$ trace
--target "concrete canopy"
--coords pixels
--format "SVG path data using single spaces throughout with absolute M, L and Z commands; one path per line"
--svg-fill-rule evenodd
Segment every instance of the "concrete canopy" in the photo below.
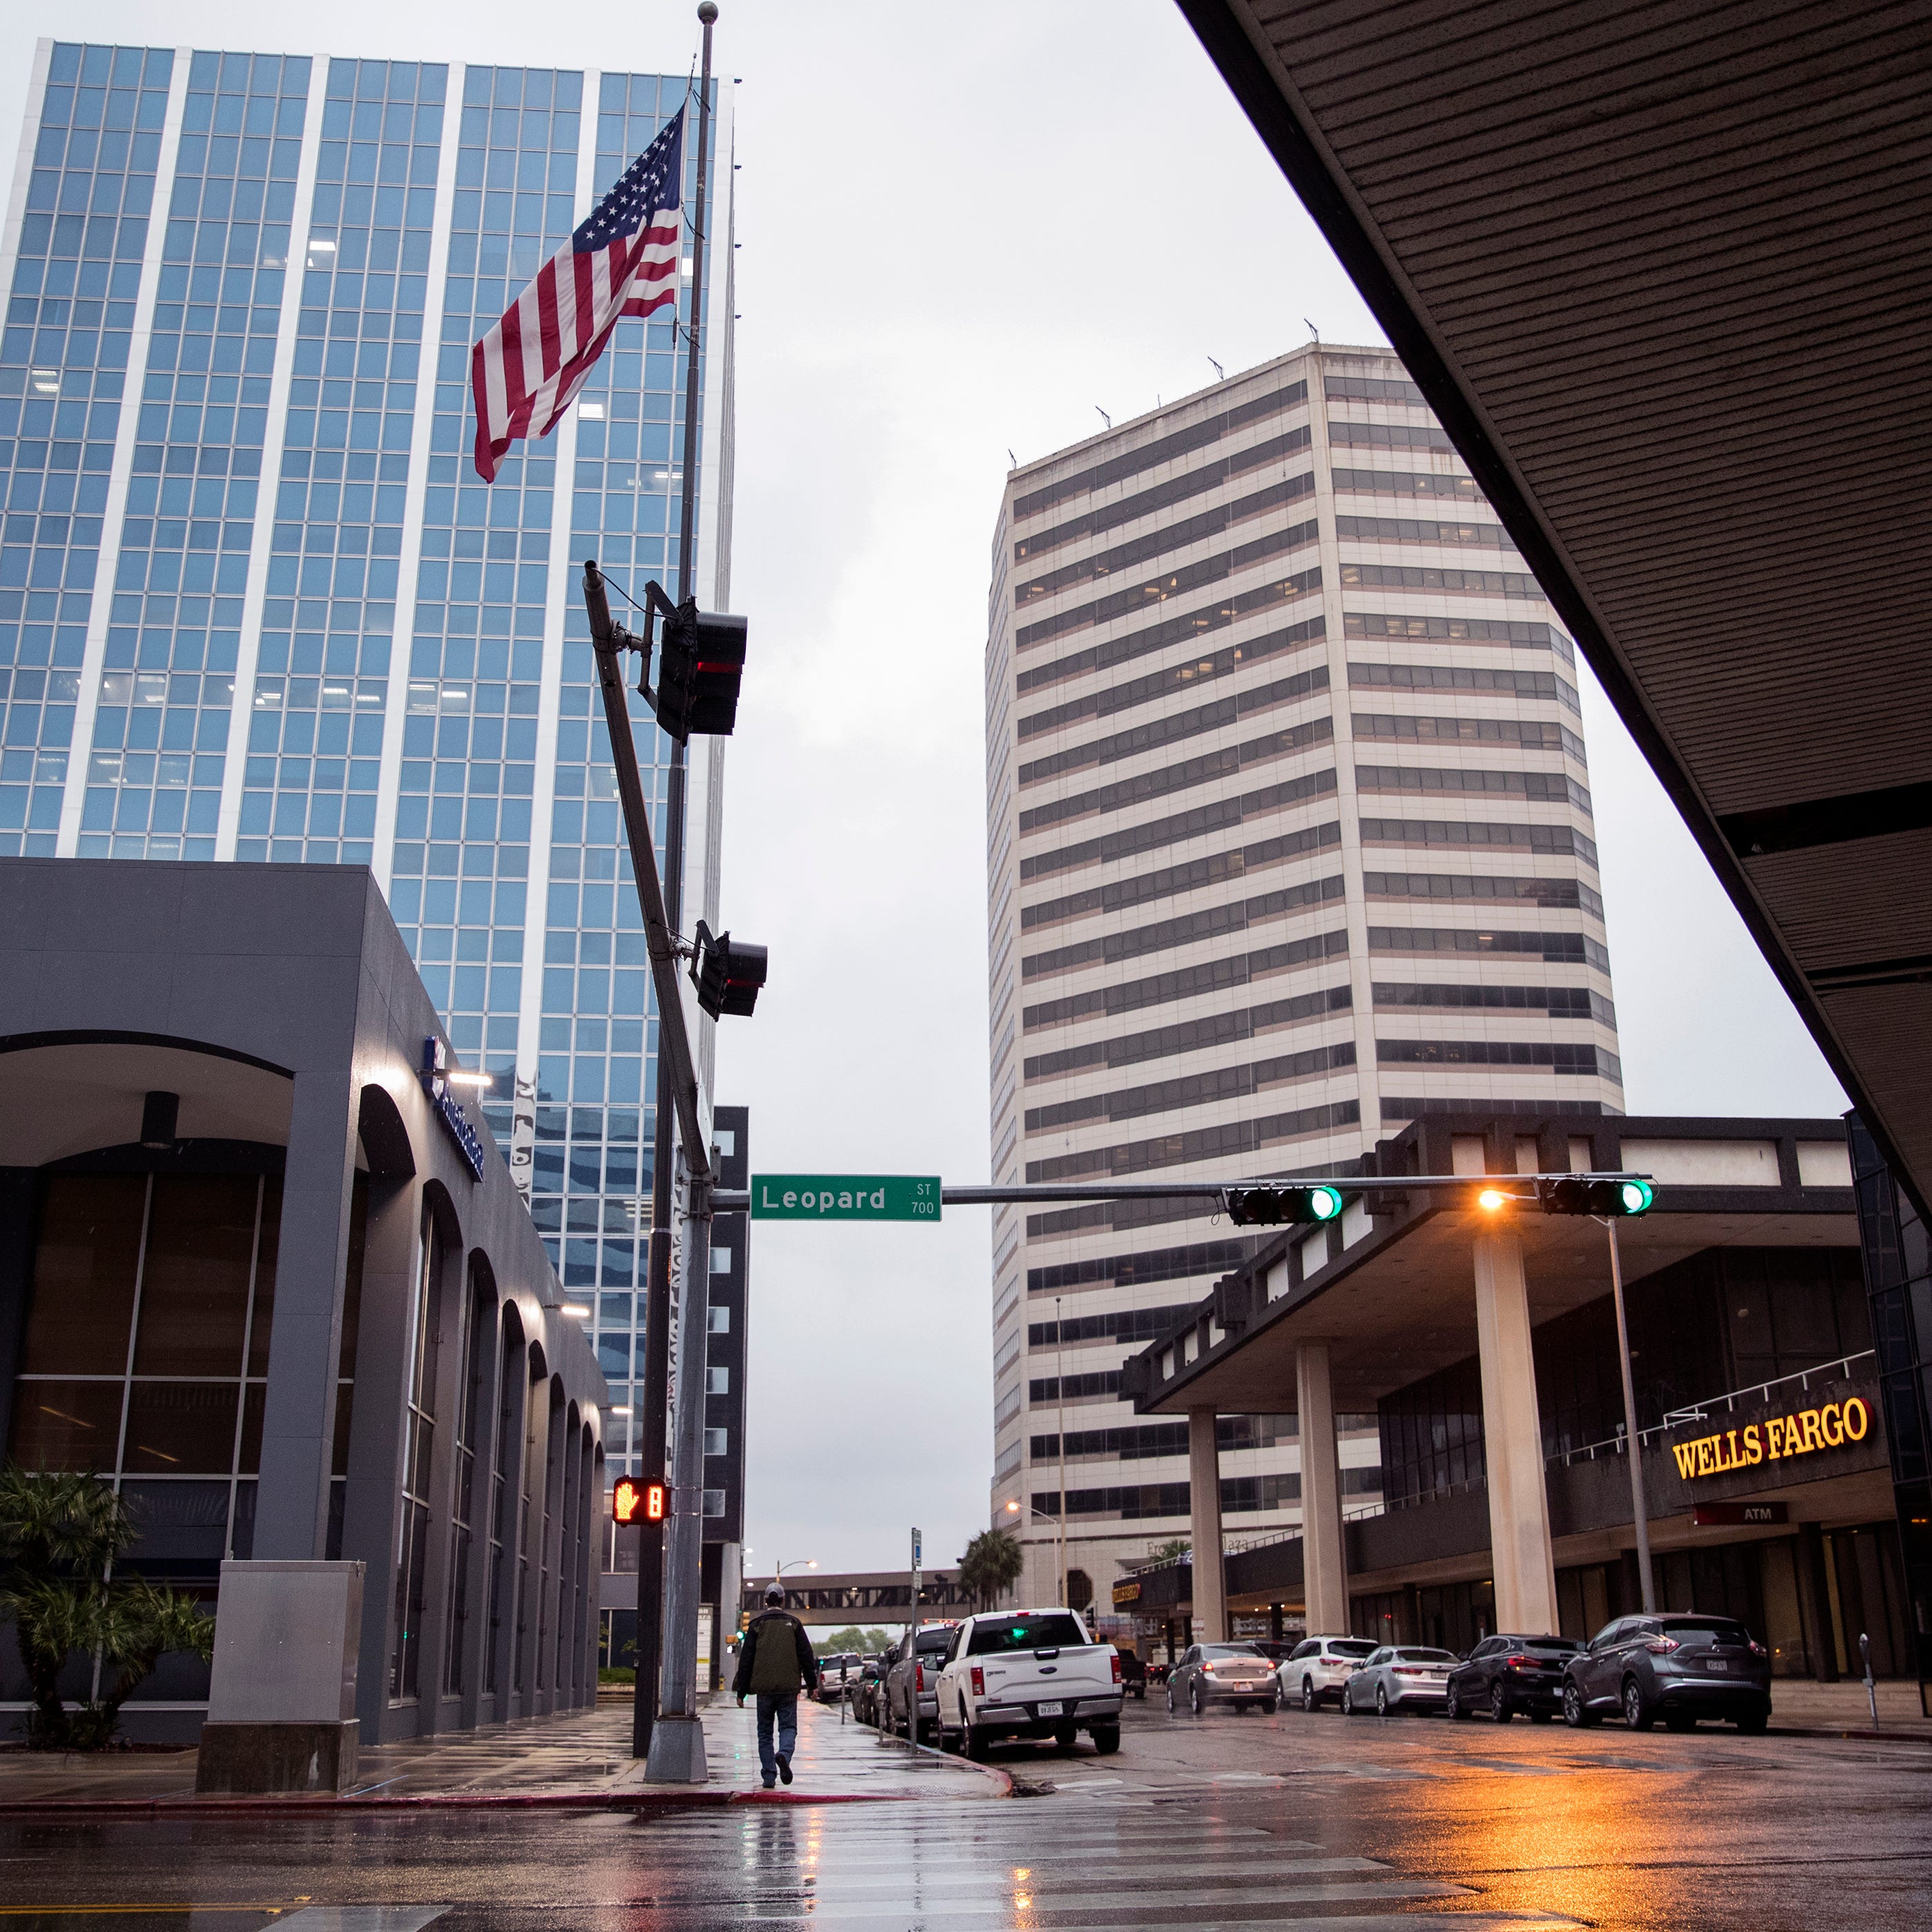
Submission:
M 1932 1192 L 1932 759 L 1921 632 L 1932 562 L 1922 506 L 1932 478 L 1924 316 L 1932 310 L 1932 142 L 1923 118 L 1932 54 L 1923 5 L 1783 0 L 1178 0 L 1212 58 L 1346 267 L 1591 663 L 1881 1146 L 1924 1202 Z

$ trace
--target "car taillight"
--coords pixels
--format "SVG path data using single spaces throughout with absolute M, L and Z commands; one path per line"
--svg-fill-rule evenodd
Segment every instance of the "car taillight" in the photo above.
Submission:
M 1766 1646 L 1753 1639 L 1749 1644 L 1749 1649 L 1751 1654 L 1760 1658 L 1768 1657 L 1768 1652 Z
M 1647 1640 L 1645 1647 L 1652 1652 L 1660 1654 L 1667 1654 L 1681 1647 L 1678 1640 L 1666 1636 L 1660 1636 Z
M 915 1670 L 915 1692 L 922 1694 L 925 1689 L 923 1664 L 916 1664 Z
M 971 1692 L 976 1697 L 985 1695 L 985 1680 L 983 1667 L 975 1666 L 970 1667 Z
M 1203 1670 L 1206 1673 L 1212 1674 L 1216 1672 L 1217 1666 L 1213 1661 L 1204 1663 Z
M 1119 1653 L 1116 1652 L 1111 1655 L 1112 1681 L 1117 1684 L 1123 1682 L 1122 1665 Z
M 1423 1667 L 1396 1666 L 1393 1667 L 1394 1674 L 1413 1676 L 1421 1676 L 1428 1674 Z

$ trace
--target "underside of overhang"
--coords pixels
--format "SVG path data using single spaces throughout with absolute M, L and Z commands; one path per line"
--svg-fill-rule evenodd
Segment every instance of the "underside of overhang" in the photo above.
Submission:
M 1473 1243 L 1497 1224 L 1478 1210 L 1424 1210 L 1387 1238 L 1371 1237 L 1358 1262 L 1331 1264 L 1332 1278 L 1312 1277 L 1305 1294 L 1269 1304 L 1246 1332 L 1218 1346 L 1142 1411 L 1174 1414 L 1210 1405 L 1220 1414 L 1293 1413 L 1297 1407 L 1295 1348 L 1304 1342 L 1328 1342 L 1334 1406 L 1341 1412 L 1370 1412 L 1379 1398 L 1478 1352 Z M 1731 1214 L 1654 1214 L 1617 1224 L 1620 1256 L 1627 1284 L 1712 1248 L 1857 1247 L 1856 1220 L 1850 1212 L 1753 1213 L 1748 1209 Z M 1512 1217 L 1522 1246 L 1531 1320 L 1539 1324 L 1611 1292 L 1608 1240 L 1603 1226 L 1592 1219 L 1528 1214 Z
M 1932 574 L 1923 506 L 1932 482 L 1932 362 L 1924 346 L 1932 297 L 1932 135 L 1924 118 L 1932 53 L 1923 6 L 1769 0 L 1502 0 L 1473 10 L 1461 0 L 1178 0 L 1235 95 L 1340 256 L 1576 638 L 1882 1147 L 1924 1201 L 1932 1182 L 1932 685 L 1922 676 L 1924 616 Z

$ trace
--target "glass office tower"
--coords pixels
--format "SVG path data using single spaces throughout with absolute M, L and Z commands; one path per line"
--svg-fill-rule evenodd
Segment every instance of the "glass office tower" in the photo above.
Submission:
M 652 1114 L 654 1034 L 644 949 L 578 585 L 581 559 L 596 554 L 625 586 L 676 569 L 684 382 L 680 336 L 669 320 L 623 323 L 572 416 L 482 485 L 471 466 L 470 347 L 687 95 L 684 78 L 41 44 L 0 254 L 9 292 L 0 373 L 0 854 L 363 863 L 375 870 L 461 1057 L 495 1076 L 486 1110 L 568 1286 L 596 1304 L 599 1350 L 614 1391 L 611 1470 L 625 1467 Z M 701 391 L 697 595 L 707 608 L 728 606 L 731 405 L 729 88 L 713 130 L 716 248 Z M 721 743 L 694 744 L 685 922 L 716 913 Z M 636 700 L 645 782 L 662 806 L 670 749 Z

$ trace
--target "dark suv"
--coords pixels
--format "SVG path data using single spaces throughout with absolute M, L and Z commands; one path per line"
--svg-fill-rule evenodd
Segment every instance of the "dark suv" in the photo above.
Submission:
M 1518 1711 L 1526 1712 L 1534 1721 L 1548 1721 L 1561 1708 L 1566 1660 L 1582 1648 L 1575 1640 L 1560 1637 L 1496 1635 L 1480 1640 L 1447 1679 L 1445 1712 L 1452 1718 L 1466 1718 L 1478 1710 L 1486 1711 L 1497 1722 L 1508 1722 Z
M 1730 1618 L 1679 1613 L 1625 1617 L 1608 1624 L 1566 1666 L 1562 1694 L 1564 1718 L 1573 1726 L 1594 1725 L 1606 1712 L 1620 1711 L 1631 1729 L 1648 1730 L 1659 1715 L 1671 1730 L 1688 1730 L 1701 1718 L 1728 1719 L 1747 1733 L 1760 1734 L 1766 1730 L 1771 1709 L 1769 1653 L 1741 1624 Z

